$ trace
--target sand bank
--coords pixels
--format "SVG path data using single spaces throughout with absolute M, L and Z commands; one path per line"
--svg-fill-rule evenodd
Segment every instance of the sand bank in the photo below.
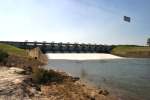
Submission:
M 49 53 L 47 54 L 49 59 L 58 59 L 73 60 L 94 60 L 109 59 L 120 59 L 124 57 L 122 57 L 116 56 L 111 54 L 99 53 Z

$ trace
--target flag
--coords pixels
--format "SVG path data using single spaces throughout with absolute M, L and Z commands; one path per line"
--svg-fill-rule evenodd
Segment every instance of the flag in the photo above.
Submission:
M 131 18 L 126 16 L 124 16 L 124 21 L 129 22 L 131 21 Z

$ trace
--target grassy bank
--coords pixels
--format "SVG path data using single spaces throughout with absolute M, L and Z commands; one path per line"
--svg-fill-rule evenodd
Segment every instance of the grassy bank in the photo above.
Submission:
M 42 61 L 41 63 L 40 60 L 36 59 L 33 57 L 29 55 L 30 50 L 28 53 L 26 50 L 18 48 L 14 46 L 9 45 L 0 43 L 0 65 L 2 65 L 10 67 L 14 66 L 23 68 L 27 68 L 32 66 L 36 66 L 43 65 Z
M 121 46 L 116 46 L 112 51 L 111 53 L 115 55 L 121 56 L 124 57 L 129 57 L 144 58 L 150 58 L 150 47 L 142 46 L 128 45 L 119 45 Z
M 13 46 L 5 44 L 0 43 L 0 50 L 5 52 L 9 54 L 10 55 L 20 56 L 23 57 L 27 57 L 27 52 L 23 49 L 17 48 Z

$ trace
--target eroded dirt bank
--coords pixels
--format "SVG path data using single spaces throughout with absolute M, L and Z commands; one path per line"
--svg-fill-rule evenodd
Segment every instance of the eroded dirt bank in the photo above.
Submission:
M 32 81 L 31 75 L 26 75 L 26 71 L 22 69 L 18 68 L 10 67 L 12 68 L 5 67 L 1 67 L 0 70 L 0 100 L 43 100 L 117 100 L 116 97 L 112 96 L 107 90 L 97 89 L 93 87 L 88 86 L 80 81 L 80 80 L 81 79 L 70 76 L 63 72 L 56 72 L 52 70 L 48 71 L 54 74 L 54 76 L 52 80 L 46 83 L 42 84 L 38 84 Z

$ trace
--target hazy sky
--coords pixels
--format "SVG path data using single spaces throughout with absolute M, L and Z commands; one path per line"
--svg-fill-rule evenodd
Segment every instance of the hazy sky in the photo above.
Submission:
M 112 44 L 134 44 L 145 45 L 148 37 L 150 37 L 150 0 L 0 0 L 0 40 L 8 40 L 23 41 L 27 40 L 32 41 L 45 41 L 52 42 L 50 41 L 61 42 L 70 42 L 89 43 Z M 131 23 L 125 22 L 123 20 L 124 15 L 131 17 Z

